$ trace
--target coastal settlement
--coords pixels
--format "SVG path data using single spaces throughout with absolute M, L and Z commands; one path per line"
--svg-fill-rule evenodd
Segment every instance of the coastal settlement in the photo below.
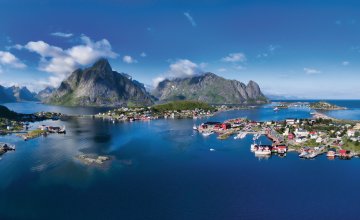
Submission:
M 321 113 L 314 113 L 312 119 L 299 119 L 291 118 L 281 121 L 271 121 L 259 122 L 250 120 L 243 118 L 230 119 L 223 122 L 207 122 L 193 128 L 197 130 L 203 135 L 208 136 L 212 134 L 217 134 L 219 139 L 226 139 L 233 135 L 235 139 L 243 139 L 249 134 L 253 135 L 253 139 L 254 143 L 250 146 L 250 150 L 254 152 L 256 156 L 269 156 L 275 153 L 283 157 L 287 151 L 294 151 L 298 152 L 300 157 L 310 159 L 322 154 L 326 153 L 329 159 L 333 159 L 337 156 L 342 159 L 349 159 L 352 157 L 360 155 L 360 124 L 353 121 L 345 121 L 332 119 Z M 257 141 L 261 135 L 265 136 L 273 143 L 270 145 L 263 145 Z

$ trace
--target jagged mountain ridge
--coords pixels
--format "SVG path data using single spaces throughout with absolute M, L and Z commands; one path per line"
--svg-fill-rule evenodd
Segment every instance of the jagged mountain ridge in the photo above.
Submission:
M 77 69 L 65 80 L 61 83 L 58 89 L 52 93 L 52 94 L 46 102 L 53 104 L 76 106 L 113 106 L 136 105 L 149 105 L 153 104 L 152 100 L 142 84 L 132 79 L 126 74 L 113 71 L 109 63 L 106 59 L 100 59 L 91 67 L 84 69 Z
M 262 103 L 268 102 L 268 100 L 261 91 L 259 86 L 255 81 L 251 81 L 246 85 L 243 83 L 236 80 L 229 80 L 212 73 L 206 73 L 204 74 L 185 78 L 167 79 L 159 83 L 152 93 L 158 100 L 164 102 L 174 100 L 194 100 L 206 102 L 212 104 L 239 104 Z
M 28 90 L 27 87 L 21 87 L 17 86 L 5 87 L 0 85 L 0 103 L 10 102 L 29 101 L 38 101 L 38 99 L 36 97 L 36 93 L 33 93 Z

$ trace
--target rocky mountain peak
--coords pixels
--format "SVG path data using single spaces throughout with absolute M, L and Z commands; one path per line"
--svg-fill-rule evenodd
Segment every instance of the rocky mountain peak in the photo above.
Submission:
M 103 58 L 100 59 L 94 63 L 92 67 L 90 67 L 94 70 L 101 72 L 112 72 L 112 69 L 107 59 Z

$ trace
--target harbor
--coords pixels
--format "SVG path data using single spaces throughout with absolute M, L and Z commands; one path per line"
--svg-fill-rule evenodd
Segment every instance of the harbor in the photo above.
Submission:
M 222 122 L 214 121 L 205 122 L 197 126 L 193 125 L 193 129 L 196 130 L 205 137 L 215 134 L 219 140 L 225 140 L 231 137 L 236 140 L 244 139 L 247 135 L 252 135 L 253 139 L 253 144 L 251 144 L 250 149 L 257 156 L 265 156 L 278 155 L 282 157 L 286 156 L 286 152 L 297 152 L 300 158 L 307 159 L 313 159 L 319 155 L 326 154 L 329 159 L 333 159 L 337 157 L 340 159 L 350 159 L 354 157 L 358 157 L 360 153 L 360 124 L 356 123 L 348 124 L 331 118 L 319 113 L 314 113 L 312 119 L 301 119 L 289 118 L 282 121 L 266 121 L 262 122 L 249 120 L 245 118 L 238 118 L 226 120 Z M 264 145 L 258 142 L 259 137 L 264 136 L 272 143 L 269 145 Z

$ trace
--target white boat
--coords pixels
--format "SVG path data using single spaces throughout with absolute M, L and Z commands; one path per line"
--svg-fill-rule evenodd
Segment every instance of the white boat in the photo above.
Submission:
M 309 154 L 307 151 L 303 151 L 299 154 L 299 158 L 300 156 L 301 158 L 304 157 Z
M 246 137 L 247 133 L 243 132 L 239 132 L 234 138 L 235 139 L 242 139 Z
M 272 110 L 277 111 L 280 109 L 277 107 L 276 107 Z
M 262 135 L 260 134 L 255 134 L 253 137 L 253 139 L 254 141 L 258 139 L 260 139 L 258 138 Z
M 250 149 L 252 153 L 253 152 L 257 149 L 257 144 L 254 143 L 253 145 L 252 143 Z
M 215 151 L 215 149 L 213 148 L 208 149 L 211 151 Z
M 335 157 L 335 151 L 330 151 L 332 150 L 328 151 L 326 156 L 329 157 Z
M 213 132 L 213 131 L 209 132 L 203 132 L 202 135 L 204 136 L 208 136 L 214 133 Z
M 309 155 L 309 157 L 310 159 L 315 158 L 317 155 L 317 153 L 313 152 Z
M 268 147 L 262 148 L 264 147 L 259 147 L 256 151 L 255 149 L 255 154 L 258 155 L 271 155 L 271 151 Z
M 199 129 L 195 126 L 197 125 L 193 125 L 193 130 L 197 130 Z

